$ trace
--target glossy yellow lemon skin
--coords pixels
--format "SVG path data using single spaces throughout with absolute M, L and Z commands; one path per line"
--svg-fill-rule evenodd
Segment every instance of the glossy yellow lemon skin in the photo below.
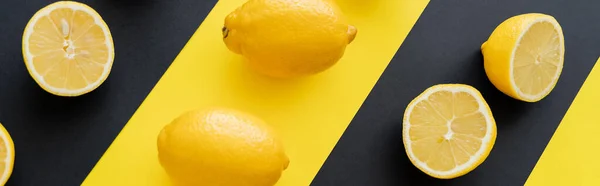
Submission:
M 272 129 L 262 120 L 252 115 L 236 110 L 225 108 L 208 108 L 186 112 L 164 127 L 158 138 L 158 149 L 160 163 L 176 185 L 195 186 L 199 185 L 206 186 L 269 186 L 275 184 L 289 164 L 289 160 L 284 151 L 283 144 Z
M 229 50 L 244 56 L 252 68 L 265 75 L 281 78 L 299 77 L 319 73 L 333 66 L 344 54 L 347 45 L 353 41 L 357 33 L 357 29 L 350 25 L 337 5 L 329 0 L 250 0 L 229 14 L 225 19 L 223 31 L 224 42 Z
M 535 99 L 528 99 L 520 96 L 512 82 L 511 72 L 512 70 L 511 61 L 515 52 L 516 47 L 518 46 L 519 38 L 531 23 L 539 19 L 549 19 L 553 21 L 556 21 L 554 17 L 545 14 L 537 13 L 527 13 L 508 18 L 496 27 L 486 42 L 481 45 L 481 49 L 484 59 L 484 67 L 486 74 L 493 85 L 499 90 L 505 94 L 515 99 L 528 102 L 536 102 L 547 96 L 550 92 L 547 93 Z M 552 84 L 551 90 L 556 84 Z M 562 50 L 564 51 L 564 46 Z

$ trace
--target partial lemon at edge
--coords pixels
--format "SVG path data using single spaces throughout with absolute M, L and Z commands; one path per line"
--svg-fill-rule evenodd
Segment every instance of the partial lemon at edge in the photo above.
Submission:
M 108 27 L 101 17 L 95 10 L 84 4 L 70 1 L 60 1 L 51 4 L 41 9 L 34 14 L 25 28 L 22 40 L 22 48 L 25 64 L 32 78 L 46 91 L 59 96 L 78 96 L 92 91 L 102 84 L 108 76 L 112 67 L 114 56 L 114 49 L 112 37 Z
M 565 49 L 563 32 L 561 27 L 555 18 L 549 15 L 537 13 L 528 13 L 511 17 L 503 22 L 495 29 L 486 42 L 482 44 L 481 48 L 484 58 L 484 65 L 486 74 L 495 87 L 507 95 L 516 99 L 528 102 L 536 102 L 547 96 L 554 88 L 560 76 L 563 66 Z
M 439 84 L 427 89 L 411 101 L 405 110 L 403 122 L 403 141 L 407 155 L 412 163 L 423 172 L 435 178 L 447 179 L 459 177 L 473 170 L 485 160 L 491 151 L 496 139 L 496 124 L 491 111 L 488 105 L 478 90 L 468 85 L 458 84 Z
M 0 185 L 4 185 L 9 179 L 12 174 L 14 163 L 15 157 L 14 159 L 15 154 L 14 145 L 13 141 L 10 135 L 3 125 L 0 122 L 0 179 Z

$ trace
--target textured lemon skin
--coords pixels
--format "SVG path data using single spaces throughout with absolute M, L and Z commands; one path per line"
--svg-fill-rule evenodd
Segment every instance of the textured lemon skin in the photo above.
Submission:
M 222 108 L 208 108 L 186 112 L 164 127 L 160 133 L 157 141 L 160 163 L 176 185 L 191 186 L 269 186 L 275 184 L 289 164 L 289 160 L 284 152 L 283 145 L 274 132 L 265 122 L 255 116 L 232 109 Z
M 490 116 L 492 128 L 490 139 L 488 143 L 484 144 L 486 147 L 482 154 L 472 166 L 466 168 L 452 174 L 437 174 L 426 170 L 423 166 L 419 165 L 419 161 L 412 157 L 413 156 L 408 155 L 409 159 L 414 166 L 421 171 L 426 174 L 434 178 L 441 179 L 452 179 L 466 175 L 472 171 L 485 161 L 491 152 L 495 143 L 497 135 L 497 130 L 496 123 L 489 106 L 479 91 L 473 87 L 469 85 L 461 84 L 439 84 L 430 87 L 421 93 L 410 102 L 407 107 L 414 107 L 420 99 L 426 95 L 429 92 L 441 89 L 456 87 L 462 87 L 470 90 L 476 94 L 474 95 L 477 99 L 481 99 L 487 113 Z M 410 136 L 406 136 L 408 129 L 407 125 L 403 125 L 403 144 L 405 148 L 405 152 L 408 154 L 412 153 L 407 147 L 410 140 Z M 409 123 L 410 113 L 407 111 L 410 109 L 406 109 L 403 116 L 403 123 Z
M 347 45 L 353 41 L 358 29 L 350 25 L 337 5 L 329 0 L 250 0 L 228 15 L 225 19 L 223 31 L 224 42 L 229 50 L 244 56 L 252 68 L 263 74 L 274 77 L 282 78 L 297 77 L 319 73 L 333 66 L 344 54 Z
M 89 93 L 93 91 L 103 84 L 107 79 L 112 69 L 112 65 L 114 60 L 114 44 L 111 32 L 108 28 L 105 33 L 109 36 L 107 38 L 109 41 L 112 55 L 110 55 L 108 60 L 110 64 L 107 70 L 108 71 L 107 75 L 101 77 L 98 81 L 99 83 L 94 86 L 76 93 L 67 93 L 54 90 L 37 78 L 37 73 L 34 69 L 35 67 L 29 64 L 27 56 L 27 50 L 24 43 L 27 42 L 27 35 L 23 34 L 22 39 L 22 53 L 25 64 L 29 74 L 40 87 L 47 92 L 57 96 L 70 97 L 75 97 L 83 95 Z M 58 1 L 44 7 L 36 12 L 28 22 L 24 30 L 24 33 L 30 28 L 35 26 L 33 23 L 35 17 L 42 12 L 46 11 L 48 9 L 53 8 L 57 6 L 75 6 L 81 8 L 86 9 L 88 13 L 92 13 L 100 19 L 100 23 L 102 27 L 109 28 L 105 21 L 102 18 L 96 10 L 87 5 L 79 2 L 71 1 Z
M 517 47 L 519 38 L 523 32 L 527 30 L 529 25 L 536 20 L 541 19 L 548 19 L 556 22 L 555 18 L 549 15 L 538 13 L 528 13 L 510 17 L 497 26 L 490 36 L 488 40 L 481 45 L 481 49 L 484 59 L 484 67 L 486 74 L 493 85 L 499 90 L 505 94 L 515 99 L 528 102 L 536 102 L 547 96 L 551 92 L 548 92 L 541 96 L 534 99 L 528 99 L 519 95 L 511 79 L 511 73 L 512 69 L 511 60 L 515 52 L 515 48 Z M 553 83 L 551 88 L 552 90 L 557 83 Z M 559 30 L 559 33 L 562 37 L 562 30 Z M 564 52 L 564 45 L 562 45 L 563 49 Z M 560 76 L 560 71 L 558 75 Z

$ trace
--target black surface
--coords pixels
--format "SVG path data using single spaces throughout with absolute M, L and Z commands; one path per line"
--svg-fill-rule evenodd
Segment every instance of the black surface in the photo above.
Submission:
M 316 186 L 329 185 L 361 186 L 404 185 L 523 185 L 576 94 L 600 54 L 600 26 L 597 22 L 600 18 L 600 1 L 593 0 L 432 0 L 428 6 L 347 129 L 322 168 L 311 184 Z M 409 162 L 402 143 L 402 120 L 404 109 L 412 99 L 428 87 L 440 83 L 463 83 L 471 85 L 480 90 L 490 106 L 497 122 L 498 133 L 496 144 L 487 160 L 471 173 L 453 180 L 440 180 L 432 178 L 422 173 Z M 561 23 L 565 35 L 566 49 L 565 64 L 561 78 L 554 90 L 547 98 L 537 103 L 526 103 L 514 100 L 495 89 L 485 75 L 480 46 L 499 23 L 511 16 L 529 12 L 537 12 L 551 14 Z
M 0 0 L 0 120 L 10 133 L 16 146 L 16 160 L 13 174 L 7 185 L 80 185 L 87 175 L 134 112 L 218 0 L 98 0 L 82 1 L 98 11 L 110 27 L 115 44 L 116 55 L 112 72 L 104 84 L 90 94 L 75 98 L 65 98 L 51 95 L 42 90 L 27 73 L 21 54 L 21 40 L 23 29 L 35 11 L 55 1 L 41 0 Z

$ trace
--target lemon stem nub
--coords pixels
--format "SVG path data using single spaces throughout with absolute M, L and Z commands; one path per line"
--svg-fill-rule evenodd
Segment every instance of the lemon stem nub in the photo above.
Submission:
M 357 31 L 356 27 L 355 27 L 351 25 L 350 26 L 349 24 L 347 33 L 348 35 L 348 43 L 350 43 L 355 39 L 357 32 Z
M 229 31 L 226 27 L 223 27 L 222 30 L 223 37 L 224 39 L 227 38 Z

